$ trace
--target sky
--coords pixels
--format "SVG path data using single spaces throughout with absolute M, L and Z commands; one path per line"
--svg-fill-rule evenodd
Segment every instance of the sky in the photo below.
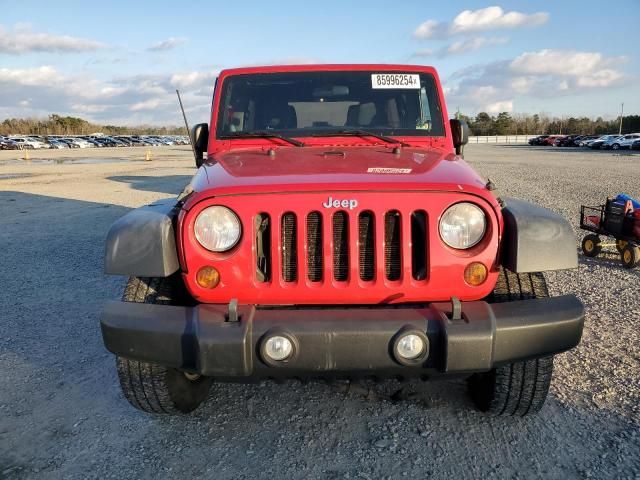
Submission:
M 107 2 L 0 0 L 0 120 L 10 117 L 45 117 L 52 113 L 76 116 L 101 124 L 134 125 L 180 125 L 182 120 L 174 90 L 180 89 L 190 123 L 208 121 L 214 81 L 220 69 L 249 65 L 315 63 L 401 63 L 435 66 L 441 76 L 450 115 L 459 110 L 466 115 L 500 112 L 616 118 L 624 101 L 624 114 L 640 114 L 640 0 L 468 1 L 338 1 L 330 0 L 314 1 L 154 2 L 112 0 Z

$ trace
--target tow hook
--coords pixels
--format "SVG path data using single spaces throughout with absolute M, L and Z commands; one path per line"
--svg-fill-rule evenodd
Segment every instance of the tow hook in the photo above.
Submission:
M 461 302 L 458 297 L 452 296 L 451 299 L 451 320 L 462 320 L 462 307 Z
M 232 299 L 229 303 L 228 307 L 227 322 L 237 322 L 241 319 L 240 318 L 238 314 L 238 300 L 236 299 Z

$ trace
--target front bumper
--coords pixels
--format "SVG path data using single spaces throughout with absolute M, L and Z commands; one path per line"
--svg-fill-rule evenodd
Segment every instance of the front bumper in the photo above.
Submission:
M 101 318 L 102 334 L 106 348 L 116 355 L 225 379 L 244 379 L 272 377 L 385 376 L 408 376 L 481 372 L 508 363 L 560 353 L 576 346 L 581 338 L 584 320 L 584 307 L 574 295 L 492 304 L 480 301 L 462 303 L 461 319 L 452 321 L 452 303 L 433 303 L 421 307 L 305 308 L 258 308 L 243 304 L 230 316 L 227 306 L 202 304 L 194 307 L 187 307 L 117 302 L 108 302 Z M 398 335 L 409 330 L 422 332 L 428 341 L 428 356 L 417 364 L 404 365 L 394 357 L 392 345 Z M 284 334 L 294 341 L 294 356 L 281 363 L 264 361 L 260 353 L 261 342 L 274 333 Z

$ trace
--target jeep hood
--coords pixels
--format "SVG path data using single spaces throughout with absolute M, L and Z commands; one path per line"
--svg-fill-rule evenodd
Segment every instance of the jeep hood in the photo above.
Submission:
M 291 147 L 239 149 L 215 154 L 200 168 L 190 185 L 198 197 L 258 193 L 276 193 L 297 191 L 418 190 L 485 190 L 485 181 L 459 157 L 438 148 L 407 147 L 396 149 L 392 146 L 345 147 Z

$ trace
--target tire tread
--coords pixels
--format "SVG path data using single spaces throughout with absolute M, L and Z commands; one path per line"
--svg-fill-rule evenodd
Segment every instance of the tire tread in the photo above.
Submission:
M 469 387 L 472 398 L 479 409 L 494 415 L 517 416 L 526 416 L 538 412 L 542 407 L 547 397 L 552 377 L 553 367 L 553 355 L 505 365 L 494 369 L 486 373 L 474 374 L 469 380 Z M 493 293 L 488 300 L 493 303 L 498 303 L 537 298 L 548 297 L 549 293 L 544 276 L 541 272 L 518 274 L 502 268 Z

